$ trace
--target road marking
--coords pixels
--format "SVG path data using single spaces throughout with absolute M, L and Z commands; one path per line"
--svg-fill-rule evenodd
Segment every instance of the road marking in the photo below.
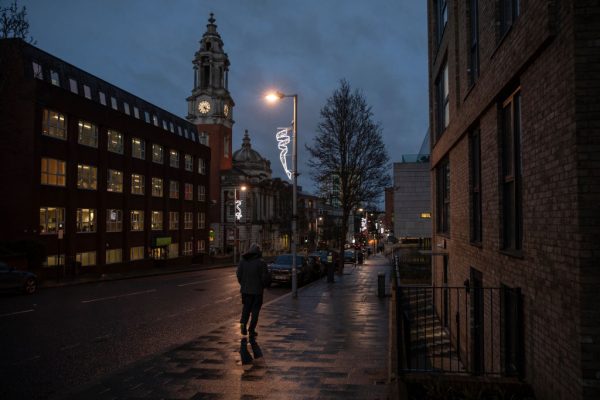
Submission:
M 0 317 L 4 317 L 21 314 L 27 313 L 35 311 L 34 309 L 28 309 L 30 310 L 26 310 L 9 313 L 3 314 L 0 315 Z
M 190 282 L 182 284 L 177 285 L 178 287 L 182 287 L 192 285 L 199 284 L 211 281 L 217 280 L 220 278 L 211 278 L 213 279 L 209 279 L 200 281 Z
M 125 297 L 154 292 L 156 292 L 156 289 L 152 289 L 150 290 L 136 292 L 120 295 L 106 297 L 82 301 L 82 303 L 89 303 L 107 300 L 115 299 Z

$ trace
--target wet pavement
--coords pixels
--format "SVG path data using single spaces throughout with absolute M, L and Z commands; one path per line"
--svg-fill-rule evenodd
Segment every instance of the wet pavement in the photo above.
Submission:
M 188 343 L 127 367 L 73 392 L 64 398 L 74 399 L 384 399 L 388 398 L 389 330 L 390 297 L 377 297 L 377 274 L 385 271 L 388 286 L 390 270 L 387 259 L 380 255 L 375 255 L 366 260 L 365 264 L 355 267 L 347 264 L 343 275 L 335 275 L 336 283 L 328 284 L 325 278 L 299 289 L 297 299 L 288 294 L 263 306 L 257 328 L 258 336 L 253 340 L 240 334 L 238 319 L 234 320 Z M 210 319 L 210 315 L 197 317 Z

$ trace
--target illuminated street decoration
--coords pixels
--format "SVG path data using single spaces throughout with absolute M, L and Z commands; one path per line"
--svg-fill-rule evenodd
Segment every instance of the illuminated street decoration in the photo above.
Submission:
M 241 206 L 242 202 L 242 200 L 235 200 L 235 217 L 237 221 L 241 220 L 242 216 Z
M 292 173 L 289 169 L 287 165 L 287 160 L 286 158 L 288 151 L 287 145 L 289 144 L 291 140 L 289 134 L 291 128 L 288 127 L 284 128 L 279 128 L 276 134 L 276 138 L 278 142 L 278 148 L 280 151 L 280 160 L 286 174 L 291 181 L 292 178 Z

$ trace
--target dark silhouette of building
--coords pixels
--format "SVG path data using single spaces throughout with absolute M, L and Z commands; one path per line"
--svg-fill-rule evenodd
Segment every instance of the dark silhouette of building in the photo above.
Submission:
M 600 270 L 598 263 L 600 252 L 600 106 L 599 75 L 600 5 L 596 2 L 564 1 L 476 0 L 464 1 L 428 0 L 429 78 L 434 207 L 433 270 L 434 286 L 466 288 L 449 302 L 438 297 L 437 310 L 441 316 L 450 307 L 457 311 L 443 321 L 464 366 L 477 373 L 495 370 L 503 376 L 517 376 L 531 385 L 539 399 L 600 399 Z

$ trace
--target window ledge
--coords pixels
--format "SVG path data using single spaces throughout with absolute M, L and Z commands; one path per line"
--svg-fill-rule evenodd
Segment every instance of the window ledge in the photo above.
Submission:
M 498 251 L 500 252 L 500 253 L 513 258 L 524 259 L 524 256 L 522 250 L 514 250 L 506 249 L 502 249 Z
M 482 249 L 483 249 L 483 246 L 481 242 L 475 242 L 471 241 L 470 244 L 471 246 L 476 247 Z

